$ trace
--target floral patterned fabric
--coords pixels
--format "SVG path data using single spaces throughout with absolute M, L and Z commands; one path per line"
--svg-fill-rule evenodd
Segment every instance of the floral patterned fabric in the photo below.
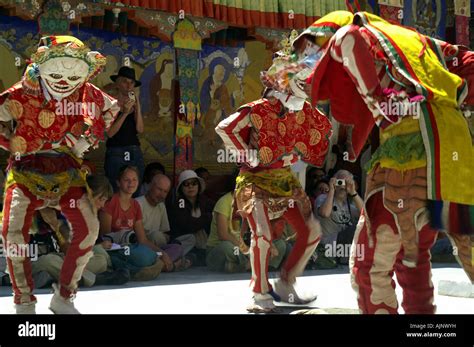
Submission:
M 257 101 L 243 106 L 241 108 L 251 108 L 250 118 L 253 126 L 259 134 L 258 153 L 261 165 L 270 165 L 275 162 L 280 160 L 286 155 L 293 154 L 297 154 L 301 155 L 301 159 L 308 164 L 320 167 L 324 162 L 325 156 L 328 150 L 329 143 L 328 139 L 332 133 L 331 125 L 328 119 L 319 111 L 311 107 L 309 103 L 306 103 L 301 111 L 293 112 L 288 112 L 281 115 L 283 107 L 280 101 L 274 98 L 262 99 Z
M 112 98 L 91 84 L 87 83 L 70 96 L 60 101 L 53 100 L 47 101 L 43 95 L 34 96 L 24 92 L 21 83 L 17 83 L 0 95 L 0 120 L 5 121 L 12 119 L 18 122 L 13 134 L 0 134 L 1 140 L 0 147 L 14 154 L 24 155 L 43 150 L 58 148 L 65 145 L 72 147 L 79 139 L 85 130 L 86 139 L 93 146 L 97 146 L 99 141 L 104 139 L 106 129 L 110 127 L 114 117 L 111 112 Z

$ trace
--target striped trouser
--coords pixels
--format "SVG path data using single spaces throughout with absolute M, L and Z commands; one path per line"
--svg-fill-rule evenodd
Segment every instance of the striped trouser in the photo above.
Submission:
M 92 254 L 91 250 L 97 238 L 99 229 L 99 222 L 84 188 L 78 187 L 72 187 L 60 198 L 56 206 L 49 206 L 59 209 L 72 226 L 72 239 L 66 254 L 60 275 L 60 292 L 63 297 L 68 298 L 76 291 L 78 282 L 87 263 Z M 3 226 L 2 235 L 4 244 L 8 247 L 20 247 L 29 243 L 30 239 L 29 232 L 35 211 L 45 207 L 46 203 L 30 193 L 28 189 L 20 184 L 13 184 L 6 189 L 4 203 Z M 34 286 L 33 284 L 30 258 L 24 254 L 7 254 L 7 262 L 11 278 L 14 295 L 14 300 L 16 304 L 35 302 L 37 298 L 32 294 Z
M 250 256 L 252 271 L 252 278 L 251 285 L 253 292 L 265 294 L 272 290 L 272 288 L 268 280 L 268 268 L 272 239 L 279 237 L 273 233 L 268 215 L 268 210 L 261 199 L 256 199 L 252 212 L 248 217 L 248 221 L 252 231 L 252 236 L 250 248 Z M 321 234 L 319 223 L 315 220 L 313 214 L 306 222 L 299 208 L 295 206 L 286 210 L 282 217 L 289 223 L 297 235 L 295 244 L 287 259 L 282 267 L 281 274 L 282 279 L 291 283 L 295 281 L 297 276 L 301 274 L 320 240 Z
M 368 200 L 359 220 L 351 251 L 351 278 L 352 286 L 356 290 L 359 307 L 362 313 L 366 314 L 397 313 L 398 305 L 395 289 L 394 272 L 403 291 L 402 307 L 406 313 L 429 314 L 434 313 L 436 308 L 433 302 L 434 295 L 431 277 L 430 249 L 436 240 L 437 232 L 430 228 L 429 224 L 425 224 L 418 232 L 417 250 L 418 254 L 416 267 L 408 267 L 403 263 L 404 255 L 404 250 L 398 227 L 392 214 L 384 206 L 382 192 L 377 192 Z
M 437 309 L 433 302 L 434 290 L 431 278 L 431 257 L 430 250 L 437 239 L 437 231 L 430 226 L 426 195 L 426 167 L 402 171 L 377 166 L 367 177 L 367 194 L 365 208 L 361 214 L 352 245 L 350 266 L 352 286 L 356 290 L 360 310 L 364 313 L 372 314 L 379 313 L 397 313 L 398 306 L 393 275 L 397 275 L 397 280 L 403 291 L 402 307 L 407 314 L 432 314 Z M 471 281 L 474 281 L 473 243 L 471 235 L 455 234 L 448 231 L 448 236 L 456 252 L 458 260 Z

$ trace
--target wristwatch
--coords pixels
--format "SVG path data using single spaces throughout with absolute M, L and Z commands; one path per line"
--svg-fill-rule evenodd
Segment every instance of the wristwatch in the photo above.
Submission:
M 358 195 L 357 191 L 355 194 L 351 195 L 349 193 L 349 197 L 353 198 L 357 196 Z

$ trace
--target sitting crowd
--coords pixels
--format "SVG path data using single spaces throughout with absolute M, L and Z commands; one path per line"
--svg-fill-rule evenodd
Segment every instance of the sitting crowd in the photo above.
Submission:
M 179 176 L 176 189 L 172 189 L 172 181 L 165 173 L 165 167 L 159 163 L 151 163 L 145 168 L 143 178 L 139 177 L 139 170 L 133 166 L 123 166 L 118 173 L 115 193 L 109 180 L 105 176 L 89 175 L 87 180 L 100 226 L 99 235 L 80 282 L 80 286 L 89 287 L 95 285 L 119 285 L 132 281 L 146 281 L 155 279 L 163 272 L 183 271 L 191 267 L 206 266 L 211 270 L 230 273 L 250 270 L 249 253 L 239 248 L 241 223 L 232 207 L 232 194 L 235 177 L 227 177 L 225 194 L 206 191 L 206 185 L 211 177 L 207 169 L 185 170 Z M 47 287 L 57 281 L 70 240 L 70 228 L 65 218 L 56 209 L 44 209 L 37 212 L 31 230 L 31 242 L 38 247 L 38 259 L 32 262 L 32 272 L 36 288 Z M 282 239 L 274 242 L 271 265 L 275 270 L 281 265 L 286 252 L 286 244 Z M 1 286 L 10 283 L 4 264 L 0 263 Z
M 100 232 L 80 282 L 80 286 L 107 285 L 119 285 L 132 281 L 146 281 L 155 279 L 163 272 L 181 271 L 198 266 L 205 266 L 212 271 L 230 273 L 250 271 L 249 239 L 250 229 L 240 217 L 233 205 L 233 196 L 236 174 L 224 177 L 220 193 L 206 191 L 213 183 L 212 177 L 206 169 L 186 170 L 179 175 L 177 186 L 173 190 L 171 179 L 165 175 L 165 167 L 159 163 L 151 163 L 145 169 L 143 178 L 139 178 L 139 171 L 134 166 L 124 166 L 120 169 L 116 183 L 117 191 L 113 193 L 112 186 L 105 176 L 89 175 L 87 181 L 92 193 L 91 198 L 100 223 Z M 358 192 L 359 184 L 350 172 L 341 169 L 330 176 L 321 169 L 311 167 L 306 173 L 306 192 L 311 201 L 315 217 L 320 221 L 323 234 L 321 241 L 308 265 L 311 269 L 328 269 L 348 264 L 348 252 L 336 252 L 338 244 L 347 250 L 352 241 L 364 200 Z M 31 228 L 32 237 L 31 242 L 38 245 L 39 258 L 31 263 L 36 288 L 46 287 L 57 281 L 70 240 L 69 225 L 63 216 L 54 209 L 44 209 L 38 212 Z M 277 234 L 282 236 L 272 242 L 269 265 L 271 270 L 277 270 L 282 266 L 294 242 L 295 236 L 290 226 L 281 221 L 272 221 L 272 228 L 283 230 Z M 0 285 L 9 285 L 9 280 L 4 264 L 0 263 Z

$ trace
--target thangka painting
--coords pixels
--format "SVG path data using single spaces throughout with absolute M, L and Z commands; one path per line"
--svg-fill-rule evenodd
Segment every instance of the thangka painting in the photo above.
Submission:
M 402 24 L 407 26 L 414 27 L 416 30 L 425 35 L 441 39 L 445 39 L 446 22 L 447 12 L 446 1 L 438 0 L 414 0 L 410 1 L 405 1 L 403 20 Z
M 142 111 L 146 131 L 141 138 L 141 143 L 145 158 L 150 158 L 150 160 L 172 163 L 173 159 L 174 123 L 174 106 L 173 83 L 175 64 L 173 51 L 171 46 L 163 44 L 157 58 L 148 64 L 143 71 L 141 79 L 142 85 L 140 89 Z
M 206 159 L 210 159 L 209 155 L 216 153 L 221 144 L 219 139 L 214 129 L 220 121 L 232 114 L 235 109 L 240 105 L 242 100 L 239 94 L 241 89 L 239 82 L 236 76 L 233 62 L 237 54 L 237 50 L 232 48 L 223 48 L 205 47 L 202 53 L 202 68 L 199 80 L 201 120 L 195 127 L 194 135 L 195 141 L 195 161 L 202 161 Z
M 222 170 L 222 164 L 217 164 L 218 151 L 224 148 L 221 140 L 215 132 L 215 128 L 219 122 L 232 114 L 243 104 L 261 97 L 262 86 L 258 77 L 260 72 L 269 66 L 271 52 L 267 51 L 263 44 L 248 43 L 244 46 L 228 48 L 204 46 L 201 55 L 201 70 L 199 82 L 201 118 L 194 128 L 193 134 L 194 146 L 194 163 L 211 169 L 220 165 Z

